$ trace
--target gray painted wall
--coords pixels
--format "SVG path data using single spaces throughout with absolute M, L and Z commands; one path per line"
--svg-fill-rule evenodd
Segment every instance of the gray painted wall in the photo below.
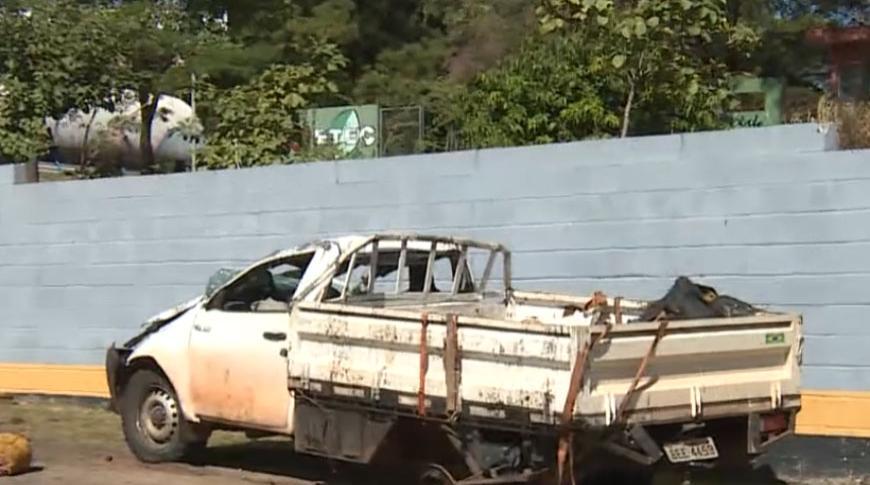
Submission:
M 804 312 L 808 328 L 805 385 L 821 389 L 870 389 L 870 326 L 865 317 L 870 309 L 870 152 L 826 152 L 831 142 L 812 125 L 793 126 L 397 158 L 146 177 L 13 186 L 11 167 L 0 167 L 0 362 L 98 364 L 108 343 L 129 337 L 144 318 L 201 292 L 208 276 L 221 264 L 243 264 L 269 252 L 324 235 L 381 230 L 413 230 L 464 235 L 506 242 L 514 249 L 517 286 L 587 293 L 600 289 L 609 294 L 653 298 L 663 295 L 676 275 L 687 274 L 749 301 Z

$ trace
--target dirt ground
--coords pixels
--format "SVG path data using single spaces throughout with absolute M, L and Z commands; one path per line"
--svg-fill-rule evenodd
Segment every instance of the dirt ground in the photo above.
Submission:
M 215 433 L 204 463 L 190 464 L 146 465 L 139 463 L 129 452 L 122 438 L 119 417 L 95 404 L 89 405 L 41 399 L 37 400 L 0 399 L 0 432 L 20 432 L 32 438 L 34 451 L 34 471 L 20 476 L 0 479 L 2 485 L 37 485 L 61 483 L 68 485 L 152 485 L 156 484 L 179 485 L 224 485 L 244 483 L 285 485 L 308 485 L 327 482 L 321 478 L 332 476 L 326 464 L 316 460 L 299 458 L 293 454 L 289 443 L 269 440 L 250 442 L 243 437 L 228 433 Z M 329 484 L 352 483 L 347 477 L 333 477 L 328 480 Z
M 122 438 L 119 418 L 96 403 L 72 403 L 66 400 L 0 398 L 0 432 L 20 432 L 32 438 L 35 453 L 34 470 L 22 476 L 0 479 L 1 485 L 40 485 L 49 484 L 80 485 L 156 485 L 224 485 L 245 483 L 283 485 L 305 485 L 320 484 L 339 485 L 383 483 L 383 475 L 377 479 L 361 476 L 362 470 L 344 470 L 337 472 L 324 460 L 294 455 L 290 442 L 279 440 L 248 441 L 243 435 L 216 432 L 209 444 L 209 450 L 202 463 L 184 464 L 144 465 L 133 458 Z M 811 485 L 856 485 L 870 482 L 857 479 L 845 481 L 813 481 Z M 723 479 L 715 483 L 734 485 L 733 480 Z

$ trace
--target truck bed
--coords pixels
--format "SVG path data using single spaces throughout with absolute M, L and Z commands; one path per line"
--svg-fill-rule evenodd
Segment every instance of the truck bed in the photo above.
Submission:
M 607 426 L 617 419 L 618 410 L 647 354 L 652 354 L 620 417 L 627 423 L 651 424 L 689 421 L 799 407 L 799 365 L 801 350 L 801 317 L 795 314 L 762 313 L 749 317 L 674 321 L 666 323 L 633 321 L 644 301 L 620 300 L 621 316 L 599 319 L 600 313 L 564 311 L 590 298 L 548 294 L 516 293 L 511 302 L 428 303 L 424 305 L 412 302 L 300 303 L 293 313 L 294 340 L 289 355 L 289 388 L 315 397 L 344 400 L 355 405 L 406 413 L 448 416 L 459 411 L 464 417 L 522 426 L 551 426 L 558 423 L 571 386 L 572 370 L 586 343 L 607 333 L 591 348 L 571 421 L 576 426 Z M 448 345 L 451 327 L 455 328 L 458 354 L 454 362 Z M 661 329 L 665 332 L 652 353 L 650 349 Z

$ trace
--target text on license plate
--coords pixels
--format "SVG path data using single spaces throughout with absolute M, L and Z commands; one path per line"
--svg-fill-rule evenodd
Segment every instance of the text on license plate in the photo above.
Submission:
M 683 441 L 664 445 L 664 450 L 670 462 L 675 463 L 681 463 L 695 461 L 711 460 L 718 458 L 718 451 L 712 438 L 703 438 Z

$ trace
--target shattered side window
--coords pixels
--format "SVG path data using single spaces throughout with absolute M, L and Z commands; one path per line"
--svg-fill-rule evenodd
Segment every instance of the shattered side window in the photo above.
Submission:
M 243 270 L 236 268 L 221 268 L 209 278 L 205 292 L 206 297 L 211 297 L 215 291 L 224 285 L 239 274 Z
M 300 283 L 302 276 L 313 258 L 314 252 L 295 255 L 260 265 L 249 270 L 237 280 L 217 293 L 209 305 L 209 309 L 220 309 L 224 311 L 242 312 L 275 311 L 287 311 L 288 305 Z M 240 272 L 218 271 L 208 283 L 212 291 L 234 278 Z

